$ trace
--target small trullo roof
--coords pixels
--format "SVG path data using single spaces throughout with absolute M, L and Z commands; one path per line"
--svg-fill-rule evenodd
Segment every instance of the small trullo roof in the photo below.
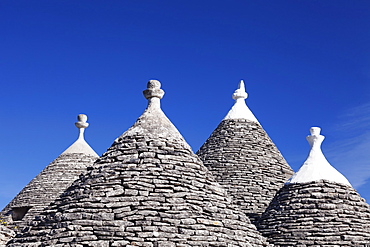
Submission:
M 316 127 L 311 129 L 311 135 L 307 138 L 311 146 L 310 154 L 302 167 L 282 189 L 280 189 L 269 206 L 261 217 L 257 225 L 261 233 L 268 238 L 269 242 L 279 247 L 298 246 L 368 246 L 370 243 L 370 207 L 365 201 L 352 187 L 344 177 L 327 162 L 321 151 L 320 146 L 324 138 L 320 133 L 320 129 Z
M 79 131 L 79 136 L 77 140 L 59 156 L 25 186 L 11 202 L 2 210 L 1 214 L 6 215 L 12 215 L 14 225 L 21 227 L 26 225 L 27 221 L 31 220 L 53 201 L 76 180 L 81 173 L 87 171 L 87 167 L 91 166 L 95 160 L 99 157 L 91 147 L 87 143 L 84 138 L 84 129 L 88 127 L 87 116 L 83 114 L 78 115 L 78 120 L 75 124 Z
M 226 188 L 233 199 L 243 210 L 250 218 L 254 222 L 259 215 L 265 210 L 275 194 L 293 173 L 293 172 L 275 145 L 264 130 L 248 107 L 245 102 L 247 95 L 243 81 L 241 81 L 238 88 L 232 96 L 235 101 L 234 105 L 226 116 L 203 145 L 197 153 L 205 165 L 215 176 L 218 182 Z
M 28 232 L 14 239 L 8 246 L 82 246 L 86 247 L 144 246 L 266 246 L 267 242 L 256 230 L 255 226 L 251 224 L 247 216 L 238 209 L 227 196 L 225 190 L 214 180 L 213 176 L 194 153 L 174 126 L 160 109 L 160 101 L 164 93 L 158 81 L 152 80 L 148 82 L 148 89 L 143 92 L 149 102 L 147 108 L 132 127 L 119 137 L 99 160 L 91 171 L 76 181 L 33 225 Z

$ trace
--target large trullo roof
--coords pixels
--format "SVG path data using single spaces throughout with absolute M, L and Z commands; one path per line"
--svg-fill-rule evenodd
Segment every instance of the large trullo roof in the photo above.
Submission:
M 218 182 L 226 188 L 233 199 L 254 222 L 259 215 L 265 210 L 275 194 L 293 173 L 292 169 L 288 165 L 275 145 L 269 137 L 245 103 L 247 96 L 243 81 L 241 81 L 238 88 L 233 95 L 235 101 L 234 105 L 226 116 L 203 145 L 197 153 L 205 165 L 215 176 Z
M 170 247 L 175 246 L 265 246 L 266 242 L 249 220 L 231 201 L 222 188 L 214 179 L 212 175 L 195 154 L 160 108 L 160 99 L 164 94 L 158 81 L 153 80 L 148 82 L 148 89 L 143 92 L 149 102 L 147 109 L 131 128 L 118 138 L 102 157 L 96 163 L 94 169 L 79 179 L 46 211 L 44 216 L 34 222 L 29 231 L 14 239 L 8 246 L 81 246 L 85 247 L 146 246 Z
M 356 192 L 345 178 L 327 162 L 321 150 L 321 144 L 324 138 L 320 133 L 320 129 L 315 127 L 310 130 L 312 135 L 307 137 L 311 146 L 311 150 L 307 159 L 302 167 L 285 185 L 276 195 L 273 200 L 260 219 L 257 225 L 260 231 L 264 235 L 276 246 L 284 247 L 293 246 L 303 246 L 307 247 L 320 246 L 360 246 L 365 247 L 370 245 L 370 207 L 360 195 Z
M 27 221 L 34 218 L 37 215 L 52 202 L 78 178 L 81 173 L 87 171 L 87 167 L 91 166 L 95 160 L 99 157 L 92 148 L 88 145 L 83 136 L 84 130 L 88 125 L 86 115 L 80 114 L 76 123 L 76 126 L 80 131 L 78 139 L 58 157 L 52 162 L 32 180 L 28 183 L 8 205 L 2 210 L 1 214 L 6 215 L 12 215 L 13 220 L 13 224 L 19 227 L 25 226 Z

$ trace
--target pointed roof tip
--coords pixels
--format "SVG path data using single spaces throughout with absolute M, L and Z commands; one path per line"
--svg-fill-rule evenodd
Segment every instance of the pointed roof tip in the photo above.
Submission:
M 238 86 L 238 89 L 242 89 L 241 90 L 245 91 L 245 84 L 243 79 L 241 79 Z
M 248 107 L 245 102 L 245 100 L 248 96 L 248 95 L 245 89 L 245 85 L 243 80 L 241 80 L 238 85 L 238 88 L 233 92 L 232 97 L 235 101 L 234 105 L 228 113 L 223 120 L 232 119 L 246 119 L 254 122 L 259 123 L 255 116 L 254 115 Z
M 84 133 L 85 129 L 89 126 L 89 123 L 87 123 L 87 115 L 83 114 L 79 114 L 77 117 L 77 121 L 78 120 L 75 124 L 75 125 L 79 130 L 79 134 L 78 138 L 70 147 L 65 150 L 62 154 L 71 153 L 83 153 L 85 154 L 94 156 L 99 157 L 99 156 L 89 145 L 85 140 L 84 137 Z
M 294 183 L 304 183 L 317 181 L 321 180 L 325 180 L 329 181 L 343 184 L 351 186 L 350 182 L 338 171 L 329 163 L 322 152 L 321 145 L 326 136 L 320 135 L 321 129 L 320 127 L 311 127 L 310 130 L 311 135 L 307 136 L 306 138 L 309 143 L 311 148 L 308 156 L 304 163 L 298 171 L 288 180 L 287 184 Z
M 246 99 L 248 96 L 248 94 L 246 93 L 244 81 L 242 80 L 241 80 L 238 85 L 238 89 L 236 89 L 232 96 L 232 97 L 234 100 L 241 99 Z
M 160 100 L 162 99 L 165 93 L 161 88 L 161 83 L 157 80 L 149 80 L 147 84 L 147 89 L 143 91 L 144 96 L 148 101 L 148 106 L 142 114 L 131 127 L 120 136 L 116 140 L 117 143 L 121 138 L 128 136 L 134 136 L 138 134 L 150 136 L 150 138 L 163 138 L 176 139 L 186 149 L 192 151 L 190 145 L 186 142 L 184 138 L 179 131 L 175 126 L 168 118 L 161 108 L 160 106 L 161 104 Z

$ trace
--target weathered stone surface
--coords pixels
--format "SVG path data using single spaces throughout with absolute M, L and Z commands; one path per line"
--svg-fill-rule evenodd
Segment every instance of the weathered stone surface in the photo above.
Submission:
M 289 184 L 286 185 L 278 192 L 269 206 L 263 214 L 257 225 L 260 232 L 272 243 L 276 246 L 286 247 L 291 246 L 303 246 L 307 247 L 320 246 L 360 246 L 365 247 L 370 246 L 370 207 L 360 195 L 350 186 L 322 180 L 316 182 Z
M 31 220 L 53 201 L 78 178 L 80 174 L 87 171 L 87 167 L 91 166 L 97 157 L 91 155 L 66 153 L 61 155 L 51 163 L 28 184 L 1 212 L 3 215 L 16 214 L 16 210 L 19 208 L 29 208 L 28 212 L 25 214 L 24 218 L 20 219 L 14 218 L 12 225 L 18 226 L 20 228 L 26 225 L 27 221 Z
M 51 163 L 28 184 L 2 211 L 1 215 L 7 216 L 9 224 L 19 230 L 26 226 L 28 222 L 41 213 L 42 210 L 52 202 L 78 178 L 80 174 L 87 171 L 88 167 L 92 165 L 95 160 L 99 157 L 84 139 L 84 130 L 88 127 L 87 116 L 83 114 L 78 114 L 78 122 L 75 123 L 76 127 L 79 128 L 79 138 L 57 158 Z
M 206 166 L 214 175 L 219 183 L 226 189 L 233 199 L 250 218 L 252 222 L 255 222 L 268 206 L 275 194 L 291 176 L 294 173 L 279 151 L 263 129 L 259 123 L 245 119 L 228 119 L 223 120 L 200 149 L 197 154 Z
M 5 245 L 9 240 L 15 236 L 15 232 L 9 227 L 3 224 L 7 224 L 5 222 L 1 220 L 0 225 L 0 247 L 5 247 Z
M 78 246 L 82 247 L 103 246 L 151 246 L 155 247 L 178 246 L 267 246 L 268 244 L 248 218 L 237 206 L 233 204 L 225 191 L 215 180 L 210 172 L 193 152 L 176 129 L 159 108 L 159 98 L 164 93 L 154 87 L 155 93 L 150 93 L 150 86 L 145 94 L 150 99 L 148 108 L 132 127 L 116 140 L 106 153 L 96 162 L 91 171 L 79 178 L 40 217 L 35 219 L 26 231 L 12 240 L 8 247 L 23 246 Z M 153 83 L 148 86 L 158 85 Z

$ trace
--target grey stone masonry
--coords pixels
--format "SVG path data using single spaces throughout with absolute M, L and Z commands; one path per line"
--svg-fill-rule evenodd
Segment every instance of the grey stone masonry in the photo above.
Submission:
M 84 130 L 90 125 L 86 122 L 88 117 L 84 114 L 79 114 L 77 118 L 79 120 L 75 124 L 79 131 L 79 136 L 77 140 L 52 162 L 47 167 L 25 186 L 13 200 L 2 210 L 1 215 L 8 217 L 12 226 L 16 226 L 18 230 L 26 226 L 28 221 L 32 220 L 36 216 L 40 214 L 42 210 L 52 202 L 74 182 L 82 172 L 87 172 L 87 168 L 93 164 L 99 156 L 95 152 L 84 139 Z
M 261 218 L 258 224 L 259 231 L 265 236 L 276 246 L 284 247 L 293 246 L 305 247 L 328 246 L 341 246 L 366 247 L 370 246 L 370 210 L 369 206 L 352 187 L 347 185 L 322 180 L 316 182 L 289 184 L 285 185 L 277 194 Z
M 98 157 L 90 155 L 86 155 L 81 153 L 65 153 L 67 154 L 62 154 L 52 162 L 28 184 L 19 193 L 1 212 L 4 215 L 13 215 L 13 220 L 12 225 L 18 226 L 19 229 L 25 226 L 29 220 L 31 220 L 52 202 L 78 178 L 81 173 L 87 171 L 87 167 L 91 166 Z
M 15 232 L 9 227 L 5 226 L 1 220 L 0 225 L 0 247 L 5 247 L 5 245 L 9 240 L 15 236 Z
M 162 93 L 158 81 L 150 81 L 145 94 L 149 100 L 148 108 L 132 127 L 117 139 L 107 151 L 96 163 L 92 170 L 75 181 L 71 187 L 40 217 L 34 220 L 27 231 L 13 239 L 7 247 L 23 246 L 34 247 L 38 246 L 105 247 L 130 246 L 162 247 L 209 246 L 268 246 L 267 242 L 250 222 L 247 216 L 233 204 L 223 188 L 217 183 L 212 175 L 193 152 L 177 130 L 159 108 L 159 99 Z M 153 100 L 149 97 L 158 97 Z
M 261 126 L 256 122 L 245 119 L 226 119 L 221 122 L 197 153 L 197 154 L 206 166 L 214 175 L 217 181 L 226 188 L 229 194 L 232 198 L 250 218 L 253 223 L 262 214 L 269 204 L 276 193 L 283 185 L 293 173 L 293 172 L 275 145 Z

